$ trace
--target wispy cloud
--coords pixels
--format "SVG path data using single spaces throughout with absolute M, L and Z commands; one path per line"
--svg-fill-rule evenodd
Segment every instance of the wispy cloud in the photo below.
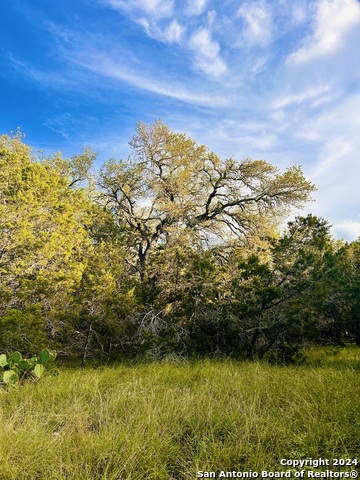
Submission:
M 73 80 L 66 76 L 64 73 L 51 71 L 44 71 L 25 61 L 15 57 L 12 53 L 8 55 L 9 62 L 12 68 L 21 75 L 30 79 L 35 82 L 39 84 L 44 88 L 58 88 L 69 89 L 76 84 L 74 84 Z
M 200 69 L 216 77 L 220 76 L 227 71 L 227 67 L 220 55 L 220 46 L 218 42 L 214 41 L 211 37 L 211 31 L 206 28 L 201 28 L 192 35 L 189 41 L 189 48 L 195 52 L 195 65 Z
M 193 16 L 199 15 L 203 13 L 207 5 L 207 0 L 188 0 L 187 6 L 185 12 L 189 15 L 195 15 Z
M 102 0 L 103 3 L 128 15 L 136 23 L 142 26 L 145 32 L 149 37 L 168 44 L 175 43 L 179 44 L 186 52 L 193 54 L 191 61 L 196 70 L 204 73 L 211 77 L 217 78 L 224 74 L 227 70 L 226 64 L 220 53 L 221 48 L 219 43 L 212 38 L 212 33 L 209 28 L 192 24 L 188 27 L 186 23 L 188 15 L 196 17 L 204 14 L 207 4 L 207 0 L 193 0 L 186 5 L 184 9 L 176 8 L 174 0 Z M 205 23 L 211 24 L 211 14 Z M 200 25 L 204 23 L 200 19 Z
M 282 95 L 273 101 L 272 106 L 275 109 L 280 109 L 288 107 L 292 105 L 298 105 L 304 102 L 311 100 L 316 100 L 316 104 L 314 106 L 319 104 L 324 97 L 327 101 L 329 99 L 328 94 L 331 90 L 331 85 L 327 84 L 318 86 L 314 86 L 297 93 L 285 95 Z
M 313 30 L 312 34 L 306 37 L 302 46 L 288 57 L 289 63 L 298 64 L 304 63 L 321 56 L 332 54 L 339 50 L 345 43 L 346 38 L 349 33 L 356 25 L 360 24 L 360 3 L 356 0 L 321 0 L 316 4 L 316 9 L 313 21 Z
M 69 125 L 73 126 L 74 122 L 70 113 L 68 112 L 65 113 L 52 118 L 47 119 L 44 124 L 44 125 L 52 130 L 57 133 L 58 133 L 66 139 L 69 139 L 69 135 L 68 131 Z
M 180 42 L 182 38 L 185 28 L 178 23 L 176 19 L 172 20 L 170 24 L 169 24 L 164 32 L 164 36 L 167 42 L 171 43 L 174 42 L 180 43 Z
M 241 18 L 245 23 L 245 28 L 243 34 L 244 37 L 249 43 L 263 45 L 267 45 L 271 42 L 272 36 L 272 17 L 270 12 L 266 5 L 262 2 L 258 2 L 254 3 L 245 3 L 237 10 L 237 17 Z
M 143 27 L 147 35 L 152 38 L 159 41 L 167 43 L 180 43 L 182 39 L 183 35 L 185 31 L 185 27 L 179 24 L 177 20 L 173 19 L 166 23 L 162 23 L 160 27 L 157 22 L 150 19 L 144 18 L 140 18 L 135 21 Z
M 141 15 L 147 14 L 159 19 L 160 18 L 167 18 L 173 15 L 174 7 L 174 0 L 103 0 L 103 4 L 104 3 L 113 8 L 124 12 L 138 15 L 143 16 Z
M 305 22 L 306 20 L 306 12 L 305 5 L 300 5 L 294 4 L 291 10 L 290 17 L 294 24 L 301 24 Z
M 133 70 L 109 55 L 105 56 L 102 52 L 81 52 L 74 60 L 77 64 L 102 76 L 127 83 L 142 90 L 157 94 L 185 102 L 190 104 L 204 106 L 223 107 L 229 104 L 229 99 L 221 95 L 215 95 L 205 94 L 197 90 L 188 90 L 178 83 L 169 78 L 162 72 L 157 71 L 157 78 L 148 75 L 143 71 L 141 76 L 135 69 Z
M 175 0 L 100 0 L 101 3 L 127 16 L 134 22 L 142 26 L 148 36 L 159 41 L 171 43 L 175 42 L 179 42 L 183 33 L 184 29 L 176 20 L 174 17 Z
M 333 230 L 334 234 L 349 239 L 355 236 L 350 237 L 350 230 L 340 234 L 340 226 L 338 230 L 336 226 L 342 224 L 344 217 L 357 222 L 359 218 L 360 192 L 358 186 L 358 157 L 357 153 L 360 149 L 360 139 L 358 133 L 360 126 L 360 120 L 357 114 L 360 107 L 360 94 L 350 96 L 323 110 L 316 115 L 310 116 L 305 110 L 300 117 L 291 122 L 291 118 L 286 117 L 289 121 L 289 135 L 293 130 L 295 134 L 291 140 L 292 144 L 297 136 L 299 140 L 299 151 L 293 150 L 294 157 L 305 166 L 306 175 L 315 182 L 318 188 L 316 196 L 316 203 L 307 210 L 327 218 L 334 226 Z

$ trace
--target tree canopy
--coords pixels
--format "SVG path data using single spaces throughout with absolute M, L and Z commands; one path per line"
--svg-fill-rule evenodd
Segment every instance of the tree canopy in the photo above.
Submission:
M 190 229 L 204 241 L 213 243 L 229 237 L 242 237 L 252 235 L 269 222 L 278 223 L 295 207 L 300 208 L 309 201 L 315 186 L 304 178 L 300 167 L 294 165 L 282 173 L 274 166 L 262 160 L 246 159 L 240 162 L 233 159 L 222 160 L 207 148 L 182 134 L 173 132 L 159 121 L 152 125 L 138 124 L 137 132 L 130 143 L 132 154 L 128 162 L 111 160 L 105 164 L 100 173 L 100 184 L 107 208 L 114 214 L 124 231 L 128 232 L 138 253 L 141 274 L 144 274 L 148 254 L 153 245 L 166 241 L 174 231 Z
M 131 154 L 127 160 L 110 159 L 97 171 L 91 170 L 96 154 L 89 148 L 67 160 L 60 152 L 42 159 L 18 137 L 1 136 L 0 144 L 0 353 L 19 348 L 30 353 L 45 346 L 55 346 L 63 355 L 78 354 L 84 359 L 99 352 L 103 355 L 229 355 L 240 358 L 259 357 L 284 361 L 292 360 L 301 345 L 311 342 L 329 342 L 360 341 L 359 241 L 348 244 L 333 240 L 328 222 L 313 215 L 295 217 L 282 232 L 279 227 L 294 208 L 302 208 L 310 199 L 315 186 L 305 179 L 299 165 L 283 171 L 263 160 L 221 158 L 204 146 L 158 122 L 150 126 L 140 123 L 130 144 Z

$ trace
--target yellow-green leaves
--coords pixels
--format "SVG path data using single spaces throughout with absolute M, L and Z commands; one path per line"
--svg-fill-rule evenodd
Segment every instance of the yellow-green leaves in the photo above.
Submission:
M 69 179 L 49 164 L 39 162 L 34 159 L 30 148 L 22 144 L 20 140 L 2 136 L 0 140 L 0 243 L 1 254 L 0 267 L 1 271 L 0 288 L 0 338 L 6 339 L 5 326 L 15 322 L 19 331 L 15 334 L 22 345 L 34 346 L 28 335 L 32 335 L 36 348 L 43 346 L 43 339 L 41 333 L 45 324 L 53 321 L 52 314 L 55 310 L 60 311 L 68 307 L 74 289 L 79 285 L 86 262 L 86 250 L 92 245 L 86 227 L 89 222 L 89 203 L 82 190 L 69 188 Z M 26 309 L 34 305 L 39 305 L 37 323 Z M 17 348 L 12 332 L 9 337 L 9 348 Z M 33 334 L 23 323 L 28 318 L 34 330 Z
M 138 124 L 137 132 L 130 143 L 133 152 L 130 162 L 116 162 L 112 160 L 102 168 L 100 182 L 107 208 L 114 214 L 124 231 L 128 232 L 129 244 L 137 253 L 142 280 L 145 276 L 148 255 L 155 245 L 167 243 L 173 232 L 191 228 L 198 238 L 213 243 L 223 243 L 236 238 L 245 238 L 246 234 L 258 235 L 274 227 L 292 208 L 301 206 L 310 200 L 314 186 L 304 178 L 300 168 L 295 166 L 281 174 L 276 167 L 263 160 L 246 159 L 240 162 L 233 159 L 222 160 L 214 153 L 185 135 L 173 132 L 160 121 L 152 125 Z

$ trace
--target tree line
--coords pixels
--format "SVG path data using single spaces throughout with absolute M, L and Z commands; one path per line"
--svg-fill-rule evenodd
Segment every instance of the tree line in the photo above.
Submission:
M 286 361 L 293 359 L 299 347 L 312 343 L 360 342 L 360 241 L 346 243 L 332 238 L 328 221 L 313 215 L 298 216 L 281 231 L 280 226 L 293 208 L 302 208 L 310 199 L 315 186 L 305 179 L 300 167 L 294 166 L 282 172 L 264 160 L 223 160 L 207 148 L 183 134 L 173 132 L 160 121 L 152 125 L 139 124 L 130 145 L 131 153 L 127 161 L 111 159 L 97 171 L 92 170 L 96 154 L 86 147 L 81 154 L 65 160 L 60 152 L 45 158 L 25 144 L 20 134 L 0 137 L 0 352 L 18 350 L 31 354 L 43 348 L 55 348 L 63 355 L 80 355 L 84 359 L 93 354 L 162 357 L 170 355 L 195 356 L 213 355 Z

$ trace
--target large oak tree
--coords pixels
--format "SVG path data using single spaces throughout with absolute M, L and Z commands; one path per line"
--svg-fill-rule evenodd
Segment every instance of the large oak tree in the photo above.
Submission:
M 207 148 L 183 134 L 173 132 L 160 121 L 152 125 L 138 124 L 137 131 L 130 144 L 132 153 L 128 161 L 116 161 L 112 159 L 103 166 L 100 176 L 100 184 L 106 206 L 114 214 L 123 233 L 128 236 L 129 244 L 136 252 L 138 269 L 142 280 L 146 277 L 148 257 L 154 246 L 166 243 L 174 231 L 189 229 L 204 241 L 212 243 L 233 237 L 243 237 L 253 233 L 265 223 L 274 222 L 284 218 L 293 207 L 301 207 L 310 200 L 314 185 L 305 179 L 299 166 L 292 166 L 282 173 L 274 166 L 263 160 L 245 159 L 239 162 L 233 158 L 223 160 Z

